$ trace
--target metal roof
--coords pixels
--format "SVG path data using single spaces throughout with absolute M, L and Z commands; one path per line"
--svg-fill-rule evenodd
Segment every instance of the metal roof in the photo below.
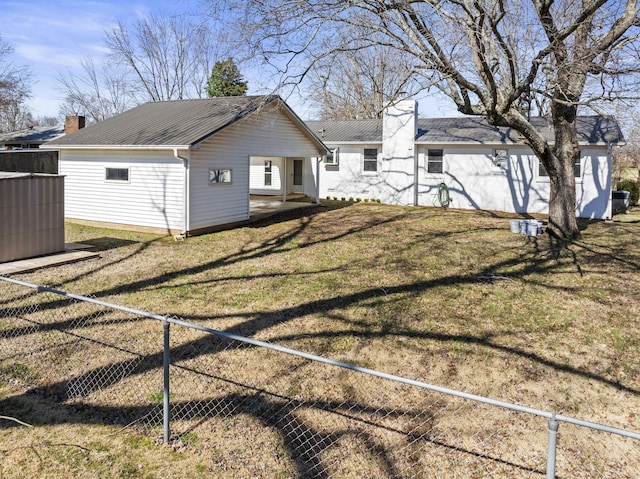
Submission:
M 465 117 L 433 118 L 418 118 L 418 130 L 415 141 L 419 143 L 438 144 L 506 144 L 523 143 L 521 135 L 511 128 L 490 126 L 484 117 Z M 307 121 L 307 125 L 326 143 L 382 143 L 382 120 L 327 120 L 325 121 Z M 576 119 L 579 143 L 598 144 L 619 143 L 625 141 L 616 119 L 597 116 L 581 116 Z M 544 136 L 550 142 L 554 142 L 554 132 L 550 121 L 543 117 L 533 117 L 530 121 Z
M 483 117 L 451 117 L 453 118 L 427 119 L 418 119 L 417 143 L 461 143 L 484 144 L 504 144 L 523 143 L 523 139 L 520 133 L 511 128 L 490 126 Z M 622 133 L 615 119 L 596 116 L 581 116 L 576 119 L 578 139 L 579 143 L 594 144 L 601 144 L 616 143 L 624 141 Z M 554 142 L 555 138 L 552 122 L 544 117 L 534 117 L 529 120 L 543 135 L 547 141 Z
M 367 120 L 336 120 L 314 121 L 307 121 L 306 124 L 321 140 L 331 142 L 339 142 L 341 143 L 348 142 L 378 143 L 382 142 L 382 120 L 369 119 Z
M 13 143 L 41 143 L 52 140 L 64 134 L 64 126 L 38 126 L 31 128 L 25 129 L 13 132 L 4 133 L 0 133 L 0 144 Z
M 87 127 L 47 143 L 47 147 L 85 147 L 89 146 L 104 147 L 186 147 L 194 145 L 261 108 L 266 105 L 277 104 L 289 118 L 300 126 L 319 147 L 324 150 L 324 145 L 308 130 L 306 126 L 279 97 L 271 96 L 242 96 L 156 102 L 145 103 L 123 113 Z

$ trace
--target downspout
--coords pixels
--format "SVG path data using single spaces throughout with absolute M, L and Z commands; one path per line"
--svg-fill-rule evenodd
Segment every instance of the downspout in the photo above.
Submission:
M 316 176 L 315 201 L 316 205 L 320 205 L 320 200 L 319 196 L 320 188 L 320 165 L 322 161 L 322 157 L 318 157 L 317 159 L 316 157 Z
M 605 216 L 605 221 L 611 222 L 613 218 L 613 207 L 612 192 L 615 187 L 613 181 L 613 145 L 611 141 L 607 143 L 607 169 L 609 172 L 609 190 L 607 208 L 607 213 Z
M 419 206 L 419 176 L 418 153 L 418 149 L 414 141 L 414 199 L 414 206 Z
M 188 180 L 189 162 L 188 158 L 178 156 L 178 149 L 173 147 L 173 156 L 178 160 L 182 160 L 184 167 L 183 204 L 184 208 L 183 215 L 183 227 L 180 236 L 186 237 L 189 230 L 188 213 L 189 215 L 189 182 Z

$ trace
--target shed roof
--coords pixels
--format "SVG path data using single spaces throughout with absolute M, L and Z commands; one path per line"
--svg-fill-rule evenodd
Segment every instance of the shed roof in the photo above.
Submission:
M 433 118 L 418 118 L 416 142 L 427 144 L 507 144 L 522 143 L 521 134 L 510 128 L 490 126 L 484 117 L 465 117 Z M 327 120 L 325 121 L 308 121 L 307 125 L 327 143 L 382 143 L 382 120 Z M 621 143 L 624 139 L 618 124 L 614 118 L 607 118 L 595 116 L 581 116 L 577 118 L 578 139 L 580 143 L 591 144 Z M 543 117 L 535 117 L 530 120 L 543 134 L 548 141 L 554 142 L 554 132 L 550 121 Z
M 268 96 L 244 96 L 153 102 L 142 104 L 123 113 L 59 138 L 47 143 L 46 146 L 62 148 L 103 147 L 191 147 L 267 105 L 274 105 L 279 108 L 322 150 L 327 150 L 323 144 L 278 96 Z

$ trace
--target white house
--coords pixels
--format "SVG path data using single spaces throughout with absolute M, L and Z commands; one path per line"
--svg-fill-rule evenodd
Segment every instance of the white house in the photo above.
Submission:
M 307 125 L 335 153 L 327 158 L 320 171 L 319 193 L 321 197 L 375 199 L 387 204 L 438 206 L 444 203 L 456 208 L 491 210 L 518 213 L 548 213 L 549 179 L 537 158 L 515 130 L 490 126 L 484 119 L 476 117 L 437 118 L 421 119 L 417 117 L 417 102 L 406 99 L 387 109 L 382 120 L 309 121 Z M 624 141 L 616 120 L 593 116 L 577 118 L 580 152 L 575 167 L 577 200 L 576 216 L 603 220 L 611 217 L 611 146 Z M 532 118 L 534 122 L 551 141 L 554 132 L 545 118 Z
M 315 191 L 313 169 L 317 167 L 317 160 L 327 153 L 327 148 L 278 96 L 248 96 L 146 103 L 121 114 L 49 142 L 45 146 L 59 149 L 59 173 L 65 176 L 65 219 L 81 223 L 164 233 L 186 235 L 208 231 L 220 225 L 249 220 L 250 193 L 263 193 L 285 195 L 291 192 Z

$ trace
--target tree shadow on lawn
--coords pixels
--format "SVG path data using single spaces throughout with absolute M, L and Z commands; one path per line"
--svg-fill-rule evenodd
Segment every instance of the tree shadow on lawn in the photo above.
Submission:
M 209 399 L 194 401 L 171 401 L 172 420 L 180 420 L 184 430 L 172 430 L 172 441 L 188 441 L 191 434 L 213 419 L 231 420 L 241 417 L 249 417 L 259 422 L 265 429 L 266 436 L 275 432 L 282 440 L 288 459 L 287 464 L 293 464 L 299 478 L 331 478 L 331 468 L 347 455 L 351 461 L 354 453 L 368 471 L 373 463 L 386 477 L 397 478 L 407 477 L 397 465 L 399 449 L 404 455 L 403 464 L 410 465 L 411 476 L 421 470 L 418 457 L 427 453 L 427 449 L 446 450 L 475 460 L 507 466 L 515 470 L 543 473 L 524 463 L 511 462 L 500 457 L 499 452 L 482 450 L 482 440 L 478 441 L 479 449 L 458 444 L 456 440 L 436 431 L 446 421 L 456 420 L 449 417 L 439 417 L 443 412 L 443 404 L 440 399 L 429 399 L 412 409 L 382 407 L 349 400 L 339 402 L 327 400 L 297 399 L 251 385 L 206 373 L 198 372 L 218 395 Z M 65 384 L 61 382 L 0 400 L 0 412 L 9 417 L 15 417 L 36 427 L 56 424 L 85 425 L 118 425 L 137 428 L 143 431 L 162 431 L 162 405 L 113 406 L 84 402 L 80 396 L 69 403 Z M 260 451 L 252 458 L 253 443 L 258 437 L 251 437 L 252 446 L 245 445 L 244 460 L 259 460 L 261 454 L 277 454 L 277 451 Z M 20 427 L 14 422 L 0 420 L 0 430 Z M 382 439 L 380 432 L 391 433 L 392 441 Z M 310 414 L 315 418 L 311 423 L 304 413 Z M 327 453 L 333 458 L 331 463 L 327 462 Z M 344 441 L 350 444 L 350 449 L 345 449 Z M 455 417 L 457 407 L 451 410 Z
M 131 421 L 155 412 L 154 406 L 142 407 L 95 406 L 82 404 L 81 397 L 116 385 L 125 375 L 134 376 L 156 370 L 161 371 L 162 353 L 139 356 L 134 365 L 129 361 L 115 361 L 108 366 L 91 370 L 80 375 L 57 383 L 34 388 L 21 395 L 1 400 L 0 409 L 7 414 L 11 411 L 28 416 L 31 412 L 20 408 L 36 398 L 61 414 L 50 423 L 60 422 L 100 424 L 104 421 L 125 425 Z M 301 477 L 326 477 L 319 454 L 352 432 L 343 430 L 323 434 L 294 416 L 296 408 L 303 407 L 290 399 L 270 418 L 265 418 L 256 408 L 269 406 L 274 399 L 261 394 L 259 402 L 255 403 L 255 396 L 232 395 L 223 399 L 237 410 L 236 415 L 247 414 L 257 418 L 265 425 L 279 432 Z M 336 338 L 343 336 L 357 336 L 367 339 L 398 336 L 445 342 L 458 342 L 477 345 L 527 359 L 557 370 L 593 380 L 638 396 L 640 390 L 596 374 L 546 359 L 541 355 L 496 343 L 486 336 L 440 334 L 431 332 L 404 330 L 387 330 L 379 332 L 364 332 L 360 329 L 336 332 L 328 331 L 317 333 L 317 337 Z M 326 314 L 332 311 L 369 303 L 380 296 L 381 288 L 375 287 L 355 293 L 305 302 L 276 311 L 214 316 L 205 319 L 222 319 L 226 317 L 245 317 L 244 323 L 227 329 L 228 333 L 251 336 L 272 327 L 309 314 Z M 307 227 L 309 221 L 302 221 L 296 227 L 259 245 L 199 266 L 161 275 L 129 285 L 124 285 L 100 291 L 98 295 L 111 295 L 142 288 L 163 285 L 177 276 L 262 257 L 282 251 L 286 244 Z M 497 271 L 520 265 L 525 261 L 525 266 L 512 275 L 516 278 L 553 269 L 548 258 L 540 254 L 533 258 L 524 254 L 490 266 L 475 275 L 452 275 L 432 280 L 418 281 L 384 288 L 385 296 L 419 294 L 444 284 L 461 285 L 477 282 L 481 278 L 489 278 Z M 207 336 L 171 349 L 172 358 L 196 358 L 201 355 L 216 354 L 225 349 Z M 39 331 L 57 329 L 64 333 L 73 327 L 77 330 L 84 323 L 81 315 L 54 324 L 42 325 Z M 369 448 L 376 450 L 390 477 L 399 477 L 386 455 L 388 451 L 371 443 Z M 362 232 L 374 225 L 368 224 L 319 241 L 331 241 L 356 232 Z M 16 328 L 2 333 L 4 337 L 34 334 L 32 329 Z M 205 405 L 192 402 L 188 404 L 175 404 L 178 408 L 195 411 L 206 411 Z M 50 301 L 42 304 L 41 308 L 54 310 L 63 307 L 64 302 Z M 304 407 L 327 408 L 338 414 L 335 404 L 311 405 L 305 403 Z M 0 310 L 0 317 L 11 313 L 9 300 L 5 300 L 6 308 Z M 277 341 L 296 340 L 296 336 L 280 336 Z M 205 318 L 191 316 L 183 319 L 198 321 Z M 65 403 L 70 399 L 70 385 L 74 385 L 71 395 L 74 404 Z M 368 406 L 360 404 L 352 407 L 365 410 Z M 46 424 L 45 418 L 34 417 L 36 421 Z M 313 470 L 318 471 L 316 475 L 304 475 Z M 298 247 L 307 247 L 314 243 L 306 243 Z M 440 444 L 445 447 L 458 448 L 452 445 Z M 205 419 L 210 416 L 197 412 Z M 391 225 L 396 217 L 387 220 Z M 631 261 L 630 267 L 637 268 Z
M 182 319 L 194 321 L 244 317 L 246 321 L 225 331 L 227 332 L 250 337 L 264 330 L 310 314 L 328 314 L 332 311 L 366 304 L 377 299 L 381 294 L 390 297 L 406 294 L 418 295 L 431 289 L 445 285 L 460 285 L 491 281 L 497 271 L 520 269 L 509 274 L 510 278 L 522 278 L 537 273 L 549 273 L 557 266 L 553 261 L 557 259 L 546 255 L 547 249 L 538 246 L 542 238 L 533 237 L 527 240 L 533 243 L 536 253 L 532 258 L 527 250 L 509 259 L 488 266 L 478 274 L 462 275 L 453 275 L 399 285 L 369 288 L 355 293 L 305 302 L 275 311 L 269 311 L 200 317 L 195 315 L 183 316 Z M 155 287 L 173 287 L 167 283 L 178 277 L 243 262 L 250 259 L 261 258 L 287 250 L 289 242 L 309 226 L 310 218 L 305 216 L 299 223 L 284 233 L 264 241 L 260 244 L 198 266 L 186 268 L 96 292 L 97 297 L 108 296 Z M 350 335 L 372 338 L 388 335 L 427 339 L 448 342 L 456 341 L 483 346 L 521 357 L 558 370 L 594 380 L 636 395 L 640 394 L 639 390 L 590 372 L 574 368 L 565 364 L 554 362 L 534 353 L 494 343 L 487 336 L 477 337 L 470 335 L 445 335 L 406 330 L 402 331 L 364 332 L 360 330 L 350 330 L 344 333 L 322 332 L 317 336 L 332 337 Z M 316 241 L 310 241 L 296 246 L 301 249 L 325 242 L 338 240 L 352 234 L 361 233 L 380 224 L 392 224 L 403 219 L 405 215 L 400 214 L 388 218 L 383 222 L 375 220 Z M 90 327 L 92 325 L 73 317 L 63 321 L 39 326 L 36 332 L 57 329 L 63 332 L 70 328 Z M 37 305 L 40 311 L 65 307 L 65 301 L 54 300 Z M 35 333 L 31 328 L 19 328 L 2 332 L 4 337 Z M 0 317 L 13 313 L 9 302 L 16 298 L 8 298 L 2 302 L 8 307 L 0 309 Z M 118 261 L 122 261 L 148 247 L 153 240 Z M 545 285 L 545 287 L 566 291 L 567 286 Z M 571 252 L 574 264 L 578 261 L 575 253 Z M 630 267 L 638 269 L 637 265 L 627 262 Z M 206 280 L 195 284 L 206 284 L 212 280 Z M 294 339 L 294 337 L 281 337 L 280 340 Z M 253 279 L 240 276 L 232 279 Z M 450 234 L 462 234 L 452 229 Z M 303 274 L 318 274 L 320 270 Z M 25 297 L 35 294 L 30 291 Z M 625 261 L 615 257 L 610 259 Z M 68 281 L 76 281 L 76 277 Z

